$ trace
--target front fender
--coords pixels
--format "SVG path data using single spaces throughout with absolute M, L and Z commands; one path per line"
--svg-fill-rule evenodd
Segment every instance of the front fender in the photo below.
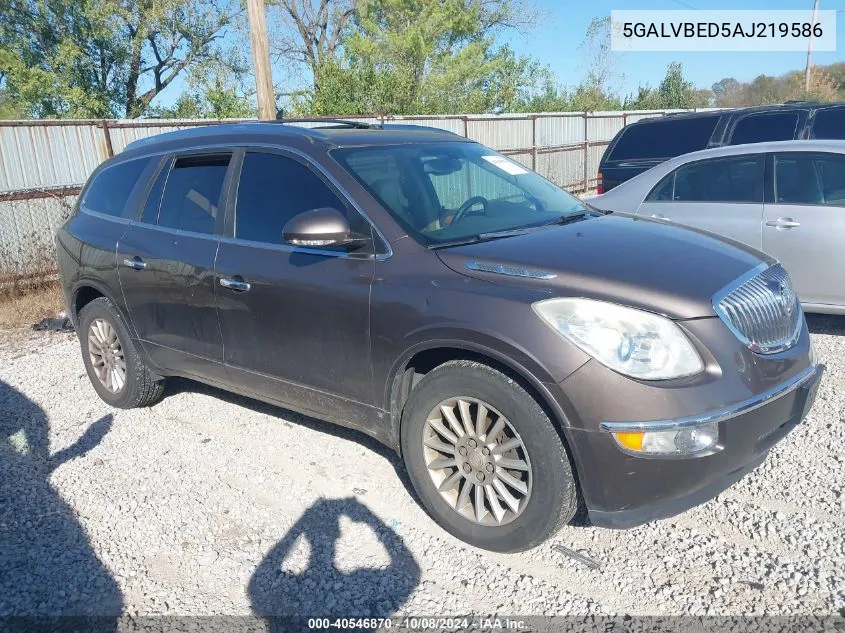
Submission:
M 439 349 L 457 350 L 488 358 L 505 367 L 529 384 L 541 397 L 563 426 L 568 426 L 570 415 L 566 410 L 565 402 L 561 402 L 562 392 L 557 384 L 560 382 L 544 363 L 518 343 L 500 335 L 489 332 L 467 329 L 454 326 L 437 326 L 433 325 L 417 329 L 406 337 L 404 351 L 395 358 L 391 367 L 383 396 L 384 409 L 390 410 L 392 394 L 395 381 L 413 357 L 422 352 Z M 589 360 L 585 354 L 579 362 L 573 365 L 570 374 Z

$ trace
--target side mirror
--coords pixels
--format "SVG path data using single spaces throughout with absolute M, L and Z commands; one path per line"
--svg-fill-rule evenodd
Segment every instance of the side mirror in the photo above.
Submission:
M 359 246 L 363 241 L 353 237 L 350 225 L 346 217 L 337 209 L 329 207 L 323 207 L 304 212 L 290 219 L 283 229 L 283 241 L 295 246 L 310 247 L 345 246 Z

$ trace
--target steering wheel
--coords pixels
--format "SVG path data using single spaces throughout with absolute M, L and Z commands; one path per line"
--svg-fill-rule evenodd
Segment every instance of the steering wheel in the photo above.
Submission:
M 488 200 L 481 196 L 472 196 L 462 204 L 456 212 L 450 224 L 454 225 L 460 221 L 467 213 L 471 208 L 477 204 L 482 204 L 485 215 L 487 211 Z

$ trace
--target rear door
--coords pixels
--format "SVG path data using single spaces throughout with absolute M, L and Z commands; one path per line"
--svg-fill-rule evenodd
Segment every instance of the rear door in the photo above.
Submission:
M 222 203 L 231 153 L 195 153 L 173 156 L 151 186 L 140 220 L 132 224 L 118 244 L 118 265 L 121 284 L 128 308 L 139 338 L 153 363 L 162 369 L 212 378 L 224 376 L 222 339 L 217 315 L 214 274 L 214 265 L 219 239 L 217 234 L 223 227 Z
M 251 150 L 244 152 L 238 187 L 232 191 L 233 202 L 226 238 L 221 241 L 216 267 L 216 285 L 226 364 L 232 379 L 243 389 L 298 409 L 352 424 L 373 418 L 372 412 L 364 413 L 373 403 L 369 332 L 369 295 L 375 267 L 371 227 L 311 163 L 296 154 L 279 151 Z M 291 218 L 303 212 L 322 207 L 332 207 L 347 216 L 354 233 L 370 238 L 366 246 L 352 253 L 332 247 L 297 247 L 283 242 L 283 227 Z
M 773 174 L 771 190 L 764 210 L 763 249 L 782 262 L 792 277 L 801 301 L 808 304 L 833 305 L 845 305 L 845 277 L 841 274 L 845 269 L 845 163 L 845 155 L 822 153 L 788 152 L 775 154 L 771 161 Z
M 664 219 L 720 234 L 759 249 L 762 245 L 761 226 L 763 211 L 763 154 L 753 154 L 712 159 L 688 163 L 676 169 L 661 180 L 649 194 L 638 210 L 638 214 Z

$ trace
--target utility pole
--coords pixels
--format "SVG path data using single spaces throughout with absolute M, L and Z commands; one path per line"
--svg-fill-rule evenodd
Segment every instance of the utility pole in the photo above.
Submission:
M 812 50 L 813 34 L 812 27 L 808 40 L 808 44 L 807 59 L 805 73 L 805 81 L 804 92 L 806 97 L 810 90 L 811 77 L 812 61 L 811 62 Z M 820 0 L 814 0 L 814 5 L 812 19 L 812 26 L 814 29 L 817 19 L 817 14 Z
M 276 109 L 269 54 L 268 36 L 266 22 L 266 17 L 264 0 L 247 0 L 254 73 L 256 84 L 258 107 L 258 119 L 263 120 L 276 120 Z

